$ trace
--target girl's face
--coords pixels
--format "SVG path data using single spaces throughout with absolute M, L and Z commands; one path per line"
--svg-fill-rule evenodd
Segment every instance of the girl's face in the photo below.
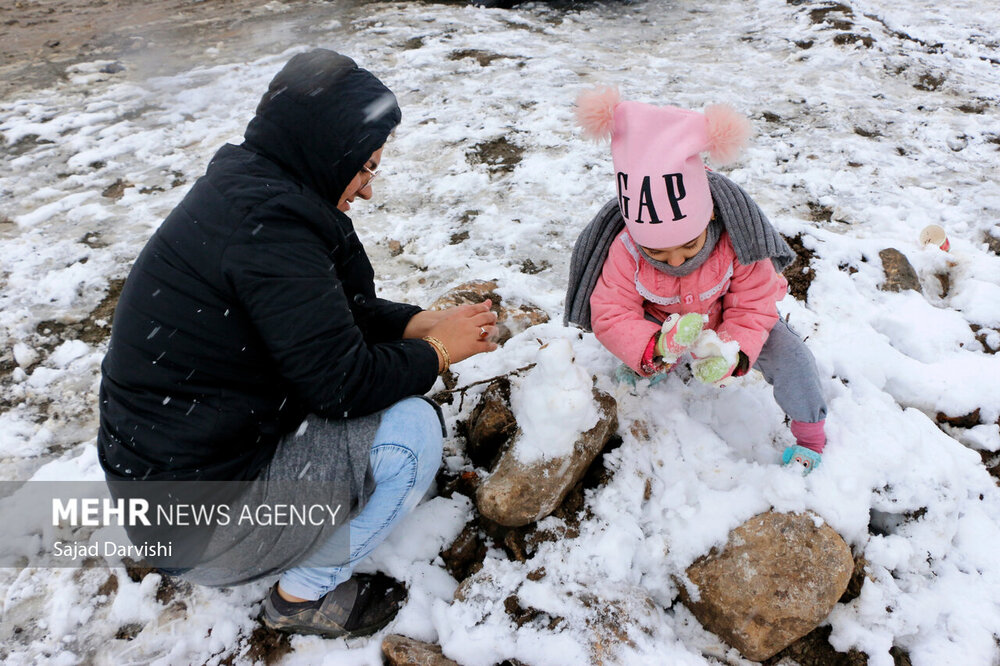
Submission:
M 382 158 L 383 146 L 374 152 L 362 168 L 348 184 L 337 205 L 337 209 L 345 213 L 350 209 L 350 205 L 357 196 L 366 200 L 371 199 L 373 192 L 371 183 L 375 176 Z
M 704 246 L 707 236 L 707 227 L 700 235 L 686 244 L 667 248 L 655 249 L 643 246 L 643 249 L 649 257 L 656 260 L 667 264 L 673 267 L 678 267 L 686 261 L 698 254 Z

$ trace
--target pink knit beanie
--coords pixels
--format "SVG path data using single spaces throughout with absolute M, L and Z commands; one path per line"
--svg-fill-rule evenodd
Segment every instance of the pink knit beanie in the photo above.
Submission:
M 735 160 L 750 134 L 749 121 L 727 105 L 711 105 L 702 113 L 669 106 L 661 107 L 637 102 L 621 101 L 616 89 L 606 88 L 582 93 L 576 103 L 577 120 L 586 134 L 596 139 L 610 138 L 620 208 L 630 235 L 639 245 L 655 249 L 684 245 L 700 235 L 711 220 L 713 205 L 701 152 L 708 152 L 714 163 L 724 164 Z

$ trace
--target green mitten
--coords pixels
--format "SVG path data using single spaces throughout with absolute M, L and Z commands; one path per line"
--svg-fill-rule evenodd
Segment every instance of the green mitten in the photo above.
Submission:
M 713 329 L 704 329 L 690 349 L 693 358 L 691 368 L 695 378 L 704 383 L 721 388 L 725 387 L 729 379 L 738 365 L 740 358 L 739 344 L 735 341 L 723 341 Z
M 700 336 L 707 317 L 698 313 L 691 313 L 680 315 L 675 313 L 668 316 L 662 326 L 655 348 L 655 354 L 669 364 L 674 363 Z
M 721 388 L 726 386 L 725 380 L 730 378 L 738 363 L 731 363 L 725 358 L 721 356 L 711 356 L 713 357 L 695 359 L 692 363 L 692 371 L 695 377 L 701 382 Z

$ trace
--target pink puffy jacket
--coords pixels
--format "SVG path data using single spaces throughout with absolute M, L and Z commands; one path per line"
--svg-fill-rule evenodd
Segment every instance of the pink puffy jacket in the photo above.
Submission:
M 591 324 L 596 337 L 605 347 L 632 369 L 642 374 L 641 361 L 651 337 L 659 332 L 659 326 L 644 317 L 647 312 L 662 321 L 671 313 L 698 312 L 709 316 L 707 327 L 714 329 L 723 340 L 736 340 L 752 366 L 778 317 L 776 304 L 787 292 L 787 281 L 775 271 L 773 264 L 768 258 L 746 266 L 739 264 L 728 233 L 723 232 L 705 263 L 688 276 L 676 278 L 659 271 L 642 257 L 627 232 L 623 231 L 614 241 L 591 297 Z

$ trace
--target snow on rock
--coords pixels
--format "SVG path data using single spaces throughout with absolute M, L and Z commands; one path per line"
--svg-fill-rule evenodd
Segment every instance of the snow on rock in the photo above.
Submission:
M 643 654 L 657 636 L 664 633 L 664 613 L 641 587 L 594 578 L 564 578 L 549 575 L 542 569 L 527 573 L 514 563 L 494 562 L 489 567 L 467 579 L 457 591 L 454 603 L 437 605 L 435 614 L 442 629 L 441 637 L 445 655 L 466 666 L 491 666 L 499 658 L 555 666 L 618 664 L 697 663 L 673 659 L 684 653 L 667 647 L 654 658 Z
M 497 316 L 496 326 L 498 330 L 496 342 L 502 345 L 513 336 L 532 326 L 549 321 L 549 316 L 545 311 L 520 297 L 506 299 L 498 292 L 499 286 L 496 280 L 471 280 L 453 287 L 433 302 L 428 309 L 436 310 L 468 303 L 479 303 L 488 299 L 492 302 L 491 309 Z M 468 235 L 466 231 L 453 236 L 454 239 L 463 238 L 463 234 Z
M 825 620 L 846 589 L 854 566 L 850 549 L 839 535 L 816 516 L 769 512 L 752 518 L 732 532 L 724 548 L 699 558 L 686 572 L 691 585 L 681 587 L 683 601 L 706 628 L 722 637 L 748 659 L 759 661 L 769 658 L 809 632 Z
M 540 520 L 553 512 L 585 473 L 617 428 L 616 403 L 610 395 L 592 389 L 589 399 L 598 415 L 597 422 L 584 433 L 576 433 L 568 449 L 556 455 L 549 452 L 528 462 L 523 462 L 516 452 L 525 433 L 519 432 L 510 446 L 504 451 L 492 472 L 480 485 L 476 493 L 476 505 L 483 516 L 502 525 L 516 527 Z M 550 396 L 560 397 L 558 390 Z
M 575 363 L 572 346 L 565 340 L 555 340 L 539 350 L 535 367 L 526 376 L 512 382 L 511 407 L 521 432 L 512 447 L 515 459 L 524 465 L 570 456 L 580 434 L 592 428 L 599 421 L 600 413 L 593 399 L 593 381 L 586 369 Z

